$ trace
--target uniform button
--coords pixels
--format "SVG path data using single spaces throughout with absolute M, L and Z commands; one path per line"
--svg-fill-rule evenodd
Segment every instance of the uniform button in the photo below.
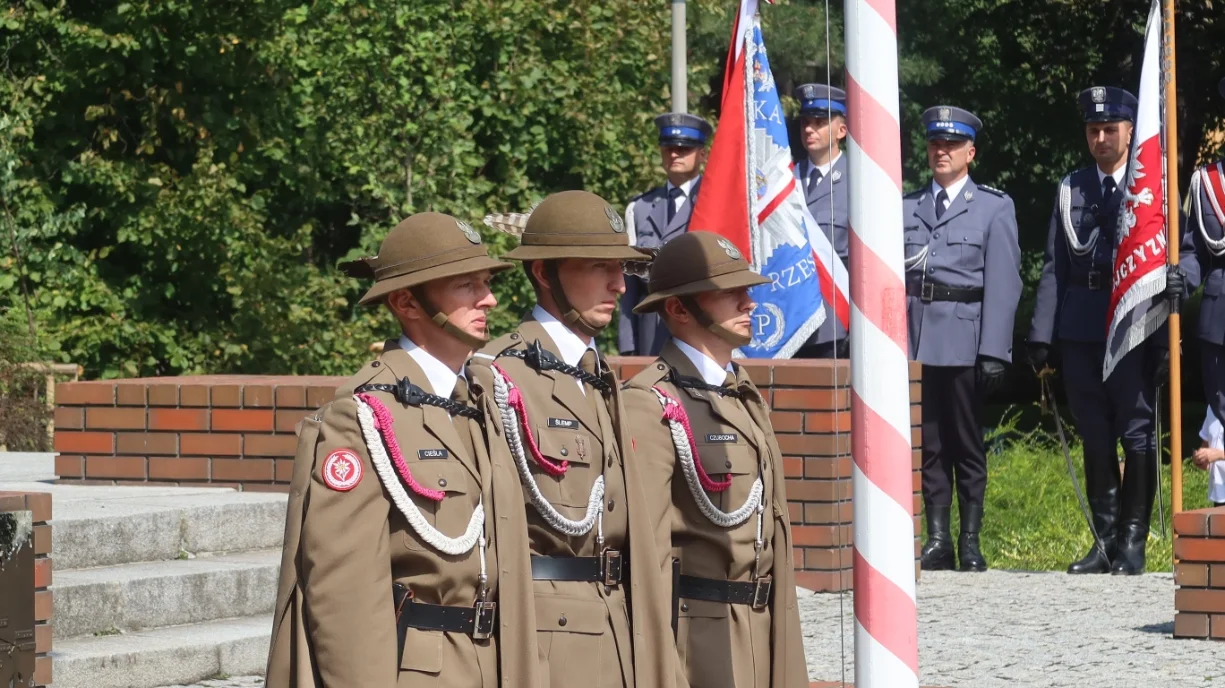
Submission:
M 510 338 L 513 340 L 517 340 L 521 337 L 517 334 L 512 334 Z
M 447 485 L 447 481 L 444 477 L 443 479 L 439 479 L 438 484 L 440 487 L 444 487 L 444 489 Z
M 726 460 L 728 461 L 725 461 L 725 467 L 730 469 L 732 467 L 732 463 L 730 460 Z
M 930 254 L 931 257 L 935 257 L 937 255 L 935 251 L 931 251 Z
M 567 456 L 568 452 L 567 448 L 564 447 L 560 449 L 560 454 L 563 456 Z
M 563 627 L 567 625 L 568 621 L 564 614 L 559 618 L 558 622 L 559 626 Z
M 607 461 L 607 466 L 611 467 L 613 464 L 613 460 L 610 456 Z
M 928 273 L 930 274 L 934 274 L 934 268 L 928 268 Z
M 378 367 L 382 364 L 378 361 L 373 361 L 371 365 L 373 367 Z
M 609 500 L 608 505 L 608 510 L 611 511 L 615 509 L 615 500 Z
M 933 234 L 933 238 L 935 239 L 939 239 L 940 238 L 940 234 L 941 233 L 937 232 Z
M 658 370 L 664 370 L 665 368 L 664 364 L 660 363 L 656 366 Z
M 681 611 L 686 611 L 686 613 L 689 609 L 689 607 L 687 603 L 682 603 L 681 607 Z

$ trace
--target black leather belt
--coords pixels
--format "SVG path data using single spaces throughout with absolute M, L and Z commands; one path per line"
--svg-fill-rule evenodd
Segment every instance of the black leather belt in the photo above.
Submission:
M 1110 271 L 1100 270 L 1091 270 L 1084 272 L 1074 272 L 1069 274 L 1069 282 L 1071 286 L 1084 287 L 1092 291 L 1096 291 L 1106 289 L 1109 283 L 1108 276 Z
M 935 301 L 970 303 L 982 302 L 984 293 L 984 289 L 980 287 L 953 287 L 925 281 L 923 282 L 908 282 L 906 290 L 908 296 L 916 297 L 926 304 Z
M 680 574 L 677 589 L 680 598 L 732 604 L 744 604 L 756 609 L 764 608 L 769 605 L 772 593 L 772 576 L 763 576 L 754 581 L 732 581 L 702 578 Z
M 609 586 L 615 586 L 625 581 L 628 576 L 629 566 L 628 557 L 623 556 L 620 551 L 608 549 L 600 557 L 567 557 L 531 556 L 532 580 L 574 581 L 602 583 Z
M 496 627 L 496 603 L 488 602 L 479 602 L 470 607 L 426 604 L 415 601 L 411 592 L 403 584 L 395 583 L 393 587 L 393 599 L 395 603 L 399 644 L 402 652 L 407 627 L 426 630 L 462 633 L 469 635 L 475 639 L 485 639 L 491 637 Z

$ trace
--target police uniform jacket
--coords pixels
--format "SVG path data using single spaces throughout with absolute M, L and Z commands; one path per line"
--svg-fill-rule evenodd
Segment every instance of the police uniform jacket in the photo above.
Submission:
M 477 546 L 460 555 L 444 555 L 425 542 L 393 501 L 373 462 L 359 420 L 354 388 L 367 383 L 392 384 L 405 377 L 429 393 L 432 389 L 420 366 L 395 341 L 389 341 L 382 355 L 346 382 L 332 401 L 301 422 L 290 496 L 267 674 L 269 688 L 314 688 L 348 686 L 452 686 L 456 688 L 534 685 L 534 666 L 522 609 L 530 582 L 521 497 L 510 466 L 489 458 L 478 423 L 468 420 L 473 448 L 470 452 L 447 411 L 433 406 L 406 406 L 386 392 L 371 392 L 389 411 L 403 459 L 417 483 L 445 493 L 441 502 L 428 501 L 407 490 L 407 498 L 429 524 L 451 538 L 463 534 L 479 501 L 484 505 L 490 599 L 499 603 L 496 636 L 479 641 L 464 633 L 407 629 L 403 654 L 397 658 L 397 632 L 392 586 L 396 581 L 408 587 L 417 602 L 471 608 L 476 600 L 481 558 Z M 339 454 L 360 462 L 360 479 L 339 489 L 322 475 L 332 457 Z M 350 481 L 359 466 L 345 465 Z
M 980 355 L 1011 362 L 1014 317 L 1021 292 L 1020 253 L 1013 200 L 998 190 L 978 185 L 969 178 L 954 198 L 940 220 L 936 220 L 935 200 L 930 183 L 905 197 L 903 211 L 908 290 L 927 282 L 953 287 L 983 288 L 982 302 L 924 301 L 919 296 L 908 296 L 908 317 L 911 358 L 932 366 L 973 366 Z
M 797 181 L 804 186 L 806 203 L 812 215 L 830 240 L 835 252 L 849 269 L 849 201 L 847 173 L 848 155 L 842 153 L 834 162 L 828 174 L 824 175 L 816 185 L 809 189 L 806 181 L 811 173 L 812 163 L 806 156 L 795 166 Z M 847 337 L 847 330 L 831 312 L 809 343 L 822 344 Z
M 1210 168 L 1225 169 L 1225 163 L 1216 163 L 1195 171 L 1192 181 L 1192 204 L 1189 221 L 1182 225 L 1184 238 L 1190 237 L 1194 247 L 1194 254 L 1184 252 L 1180 258 L 1186 270 L 1197 257 L 1204 288 L 1199 315 L 1198 336 L 1202 341 L 1225 346 L 1225 232 L 1222 221 L 1225 217 L 1225 194 L 1210 196 L 1214 189 L 1219 192 L 1221 188 L 1216 179 L 1225 179 L 1225 175 L 1212 180 L 1211 185 L 1207 182 Z
M 691 378 L 703 378 L 696 366 L 673 340 L 666 345 L 659 358 L 626 384 L 625 398 L 635 462 L 639 464 L 648 486 L 649 518 L 655 525 L 664 583 L 671 589 L 671 561 L 679 557 L 681 574 L 719 580 L 752 581 L 754 567 L 756 516 L 728 529 L 716 525 L 700 510 L 682 469 L 662 407 L 652 388 L 657 387 L 681 402 L 689 418 L 699 460 L 711 477 L 731 477 L 731 487 L 722 493 L 706 493 L 719 510 L 730 513 L 744 504 L 758 475 L 765 486 L 761 575 L 773 575 L 771 602 L 766 609 L 754 610 L 748 605 L 680 599 L 676 646 L 690 686 L 736 686 L 740 688 L 807 688 L 808 678 L 797 607 L 792 544 L 781 455 L 769 419 L 769 409 L 744 368 L 736 366 L 736 388 L 746 395 L 743 401 L 704 390 L 679 388 L 671 380 L 672 371 Z
M 646 248 L 658 248 L 671 239 L 686 232 L 697 200 L 702 178 L 698 176 L 691 184 L 687 200 L 678 210 L 671 222 L 667 222 L 667 186 L 656 187 L 630 200 L 625 214 L 626 230 L 635 246 Z M 626 290 L 622 297 L 618 334 L 618 350 L 622 353 L 634 352 L 638 355 L 657 355 L 669 335 L 656 313 L 634 314 L 631 310 L 648 295 L 647 282 L 641 277 L 626 275 Z
M 525 610 L 524 626 L 535 629 L 532 657 L 538 657 L 539 682 L 530 685 L 609 688 L 623 684 L 669 688 L 674 685 L 676 657 L 669 638 L 670 621 L 652 538 L 653 531 L 643 504 L 642 480 L 638 466 L 625 460 L 620 448 L 624 415 L 615 374 L 602 364 L 602 377 L 611 387 L 610 393 L 594 405 L 585 395 L 600 393 L 557 369 L 540 371 L 509 352 L 523 352 L 536 343 L 559 359 L 565 360 L 542 323 L 532 316 L 511 333 L 492 342 L 473 358 L 472 371 L 484 389 L 493 389 L 494 364 L 519 389 L 527 414 L 519 419 L 522 438 L 529 432 L 540 453 L 553 463 L 569 465 L 563 477 L 550 476 L 523 450 L 531 475 L 519 474 L 527 516 L 527 532 L 531 556 L 598 557 L 597 528 L 577 536 L 565 535 L 548 522 L 533 500 L 533 489 L 567 520 L 583 520 L 596 479 L 605 476 L 602 522 L 605 547 L 623 553 L 629 561 L 629 575 L 617 586 L 578 581 L 533 580 L 534 603 Z M 493 395 L 486 395 L 487 429 L 493 454 L 505 456 L 511 451 L 503 409 Z

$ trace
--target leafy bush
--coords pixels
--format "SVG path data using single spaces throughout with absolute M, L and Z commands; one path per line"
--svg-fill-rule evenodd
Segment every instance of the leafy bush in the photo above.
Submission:
M 46 406 L 43 384 L 44 375 L 22 364 L 33 360 L 34 353 L 30 343 L 31 339 L 26 324 L 9 313 L 0 313 L 0 446 L 6 446 L 9 451 L 46 451 L 50 450 L 47 432 L 50 414 Z

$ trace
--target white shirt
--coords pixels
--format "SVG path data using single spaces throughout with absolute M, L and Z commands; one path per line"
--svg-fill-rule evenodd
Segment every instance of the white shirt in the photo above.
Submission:
M 1110 175 L 1114 180 L 1117 188 L 1122 188 L 1124 183 L 1127 167 L 1126 165 L 1122 165 Z M 1100 167 L 1095 167 L 1099 181 L 1099 187 L 1103 184 L 1107 176 L 1107 174 L 1102 171 Z
M 821 172 L 821 178 L 823 179 L 828 176 L 834 165 L 841 156 L 842 154 L 840 150 L 831 161 L 823 165 L 815 166 L 815 168 Z M 810 168 L 812 165 L 810 160 L 810 162 Z
M 711 358 L 693 347 L 678 339 L 672 339 L 678 348 L 694 365 L 698 370 L 701 377 L 707 384 L 720 386 L 724 384 L 727 373 L 734 372 L 730 363 L 723 369 Z
M 429 382 L 433 394 L 446 398 L 450 398 L 458 378 L 463 372 L 457 374 L 446 365 L 424 349 L 417 345 L 405 335 L 402 335 L 399 340 L 400 347 L 421 367 Z
M 1199 433 L 1200 438 L 1206 442 L 1210 448 L 1225 450 L 1225 431 L 1210 407 L 1208 407 L 1203 425 Z M 1215 502 L 1225 502 L 1225 461 L 1216 461 L 1209 465 L 1209 500 Z
M 588 349 L 598 352 L 593 338 L 589 338 L 586 342 L 564 324 L 540 306 L 536 304 L 532 311 L 532 317 L 542 325 L 548 335 L 558 347 L 558 352 L 563 362 L 571 366 L 579 366 L 582 357 Z M 575 382 L 585 394 L 585 389 L 581 381 L 575 378 Z
M 680 210 L 688 200 L 693 185 L 697 178 L 686 181 L 678 187 L 669 182 L 666 183 L 666 192 L 671 199 L 671 190 L 679 187 L 680 193 L 673 201 L 673 215 L 679 214 Z
M 969 178 L 968 174 L 951 184 L 948 188 L 942 187 L 934 180 L 932 181 L 931 190 L 933 197 L 937 197 L 942 189 L 947 193 L 947 199 L 944 203 L 944 208 L 946 211 L 953 201 L 961 191 L 967 182 Z

